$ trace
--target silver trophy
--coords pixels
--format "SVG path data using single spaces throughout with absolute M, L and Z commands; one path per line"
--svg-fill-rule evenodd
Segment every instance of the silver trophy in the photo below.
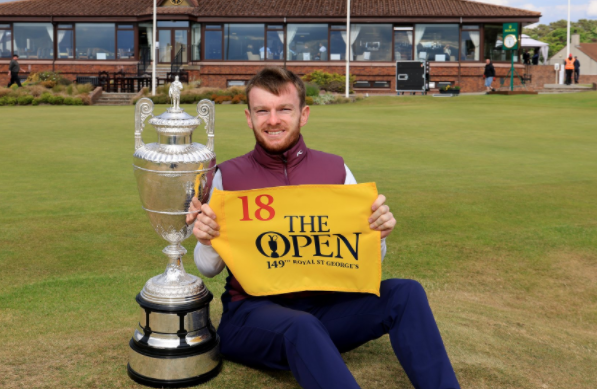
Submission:
M 186 217 L 192 198 L 197 197 L 202 203 L 207 200 L 215 171 L 216 157 L 214 150 L 214 104 L 208 100 L 201 100 L 197 106 L 198 117 L 192 117 L 179 107 L 180 90 L 183 86 L 173 83 L 170 92 L 174 105 L 159 116 L 153 116 L 153 102 L 147 98 L 140 99 L 136 104 L 134 170 L 141 202 L 156 232 L 170 244 L 163 251 L 169 260 L 165 272 L 148 280 L 136 299 L 141 308 L 139 323 L 130 342 L 128 373 L 131 378 L 141 384 L 156 387 L 179 387 L 195 385 L 215 377 L 220 371 L 219 339 L 210 321 L 209 304 L 213 297 L 200 278 L 186 273 L 181 258 L 187 252 L 180 242 L 192 235 L 193 225 L 186 225 Z M 142 135 L 146 119 L 151 116 L 148 122 L 158 131 L 158 143 L 143 144 Z M 208 138 L 207 146 L 192 142 L 193 129 L 204 123 Z

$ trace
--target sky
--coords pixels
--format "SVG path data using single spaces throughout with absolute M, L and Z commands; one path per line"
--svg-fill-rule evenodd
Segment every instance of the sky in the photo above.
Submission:
M 541 12 L 543 16 L 540 20 L 540 24 L 548 24 L 551 22 L 567 18 L 567 0 L 473 0 L 487 3 L 525 9 Z M 597 19 L 597 0 L 571 0 L 571 20 L 576 21 L 580 19 Z M 5 2 L 14 0 L 0 0 L 0 3 Z M 133 0 L 124 0 L 127 1 L 135 1 Z

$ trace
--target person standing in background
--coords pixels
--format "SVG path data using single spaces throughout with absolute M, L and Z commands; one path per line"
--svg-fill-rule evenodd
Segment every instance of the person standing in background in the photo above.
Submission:
M 488 92 L 495 91 L 495 89 L 491 87 L 491 85 L 495 76 L 495 69 L 490 59 L 488 59 L 490 58 L 486 59 L 486 63 L 485 70 L 483 76 L 485 80 L 486 91 Z
M 574 80 L 575 84 L 578 84 L 579 82 L 580 70 L 580 62 L 577 57 L 576 55 L 574 58 Z
M 523 55 L 523 61 L 525 65 L 530 65 L 531 63 L 531 57 L 528 49 L 525 49 L 525 51 Z
M 10 79 L 7 87 L 10 88 L 13 83 L 16 83 L 18 87 L 22 87 L 18 74 L 20 71 L 20 66 L 18 62 L 18 55 L 14 54 L 12 59 L 9 65 L 9 69 L 8 74 L 10 77 Z
M 564 63 L 565 67 L 566 78 L 565 83 L 567 85 L 571 85 L 572 81 L 572 74 L 575 68 L 574 61 L 572 54 L 569 54 L 569 57 L 565 59 Z

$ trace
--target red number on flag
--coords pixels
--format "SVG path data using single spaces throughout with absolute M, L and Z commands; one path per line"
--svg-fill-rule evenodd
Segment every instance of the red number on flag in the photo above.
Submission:
M 258 208 L 255 212 L 255 216 L 258 220 L 265 221 L 271 220 L 275 215 L 275 210 L 271 205 L 275 199 L 270 195 L 265 194 L 259 196 L 254 200 Z M 249 209 L 248 196 L 241 196 L 237 198 L 240 198 L 242 202 L 243 217 L 240 221 L 252 221 L 249 214 Z M 267 211 L 269 217 L 265 218 L 262 215 L 262 211 Z M 262 198 L 267 199 L 267 204 L 263 202 Z

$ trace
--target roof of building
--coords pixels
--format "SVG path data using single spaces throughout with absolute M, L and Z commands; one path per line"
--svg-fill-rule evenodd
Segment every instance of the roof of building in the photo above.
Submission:
M 581 44 L 577 46 L 577 48 L 592 59 L 592 60 L 597 61 L 597 43 L 579 43 Z
M 171 14 L 214 17 L 344 17 L 346 13 L 346 0 L 216 0 L 188 0 L 192 4 L 197 4 L 197 7 L 159 7 L 158 14 Z M 465 0 L 352 0 L 351 17 L 529 17 L 538 18 L 542 14 L 532 11 Z M 123 1 L 105 0 L 20 0 L 0 4 L 0 16 L 80 16 L 84 17 L 113 16 L 143 16 L 152 14 L 153 0 L 127 0 Z

